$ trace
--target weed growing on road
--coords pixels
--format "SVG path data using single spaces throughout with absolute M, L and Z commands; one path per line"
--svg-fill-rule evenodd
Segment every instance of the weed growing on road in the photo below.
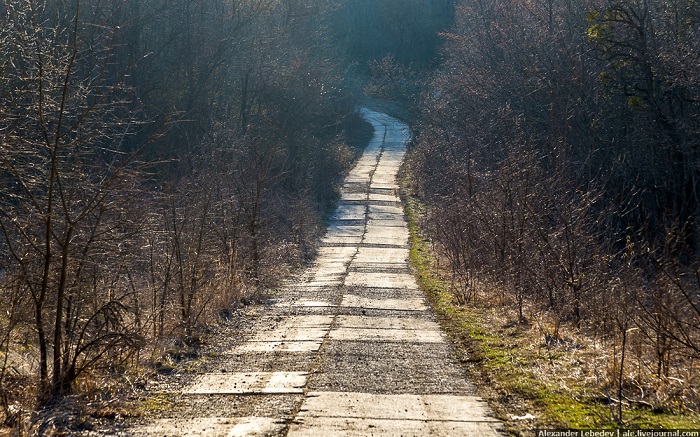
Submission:
M 143 402 L 141 406 L 141 410 L 146 415 L 169 410 L 173 404 L 173 393 L 164 393 L 155 393 L 148 396 Z

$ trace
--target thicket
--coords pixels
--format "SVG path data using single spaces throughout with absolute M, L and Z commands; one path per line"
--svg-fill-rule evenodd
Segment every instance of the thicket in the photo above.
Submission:
M 697 412 L 700 405 L 698 362 L 700 355 L 700 185 L 700 5 L 689 0 L 597 0 L 579 3 L 565 0 L 464 0 L 456 8 L 455 27 L 444 35 L 443 61 L 422 96 L 416 145 L 412 151 L 411 169 L 427 209 L 425 228 L 452 276 L 458 298 L 464 305 L 479 300 L 511 302 L 522 325 L 539 323 L 543 342 L 552 347 L 569 347 L 562 331 L 565 326 L 596 340 L 609 364 L 594 396 L 602 396 L 611 407 L 614 420 L 623 422 L 625 408 L 644 406 L 656 411 Z
M 106 2 L 98 0 L 7 0 L 0 3 L 0 306 L 0 404 L 9 424 L 28 420 L 21 403 L 33 398 L 43 403 L 73 392 L 78 385 L 89 386 L 103 374 L 117 375 L 145 360 L 156 361 L 165 348 L 197 342 L 198 329 L 269 287 L 311 255 L 327 208 L 336 196 L 336 183 L 358 152 L 344 138 L 354 106 L 340 65 L 334 63 L 329 41 L 330 2 L 235 0 L 137 0 Z

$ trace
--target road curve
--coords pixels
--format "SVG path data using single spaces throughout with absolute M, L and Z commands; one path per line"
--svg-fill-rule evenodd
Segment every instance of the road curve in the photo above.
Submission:
M 395 118 L 364 108 L 360 113 L 375 129 L 374 137 L 345 180 L 337 208 L 331 219 L 314 264 L 282 292 L 273 308 L 262 316 L 252 336 L 231 349 L 184 387 L 178 400 L 164 417 L 113 433 L 120 435 L 159 436 L 227 436 L 250 435 L 326 436 L 500 436 L 501 425 L 466 380 L 453 351 L 432 315 L 408 265 L 408 230 L 398 192 L 397 175 L 410 135 L 408 126 Z

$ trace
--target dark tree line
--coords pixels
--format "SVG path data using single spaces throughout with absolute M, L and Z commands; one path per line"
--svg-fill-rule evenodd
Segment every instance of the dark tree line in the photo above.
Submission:
M 378 61 L 389 56 L 405 66 L 411 65 L 414 69 L 425 70 L 436 65 L 438 58 L 438 51 L 441 44 L 439 33 L 448 29 L 453 19 L 455 0 L 356 0 L 343 2 L 333 15 L 333 30 L 336 45 L 347 60 L 357 63 L 361 72 L 366 72 L 370 61 Z
M 32 386 L 41 402 L 73 392 L 77 381 L 93 379 L 98 372 L 119 373 L 142 358 L 156 357 L 176 339 L 194 343 L 199 328 L 264 289 L 310 256 L 327 208 L 336 196 L 336 183 L 358 152 L 343 136 L 353 122 L 353 102 L 340 65 L 334 62 L 329 28 L 334 7 L 327 1 L 191 0 L 138 0 L 105 2 L 98 0 L 7 0 L 0 4 L 0 295 L 4 312 L 0 316 L 1 400 L 7 416 Z
M 448 261 L 463 303 L 475 300 L 482 290 L 506 290 L 518 309 L 521 323 L 545 315 L 553 321 L 551 336 L 558 336 L 558 327 L 565 323 L 610 342 L 611 362 L 605 391 L 614 402 L 616 420 L 622 420 L 622 403 L 696 409 L 700 401 L 694 389 L 700 348 L 700 249 L 699 244 L 700 190 L 700 8 L 696 2 L 681 0 L 651 0 L 574 2 L 563 0 L 465 0 L 457 6 L 454 30 L 444 34 L 443 62 L 423 95 L 418 139 L 411 164 L 428 209 L 427 227 L 442 256 Z M 634 335 L 636 361 L 644 371 L 632 372 L 628 348 Z

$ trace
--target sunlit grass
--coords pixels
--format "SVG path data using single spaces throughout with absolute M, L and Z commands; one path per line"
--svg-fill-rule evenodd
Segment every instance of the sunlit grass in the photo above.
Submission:
M 167 411 L 171 409 L 174 403 L 174 394 L 168 393 L 159 392 L 150 394 L 141 404 L 141 408 L 140 409 L 142 413 L 147 415 L 150 414 Z

